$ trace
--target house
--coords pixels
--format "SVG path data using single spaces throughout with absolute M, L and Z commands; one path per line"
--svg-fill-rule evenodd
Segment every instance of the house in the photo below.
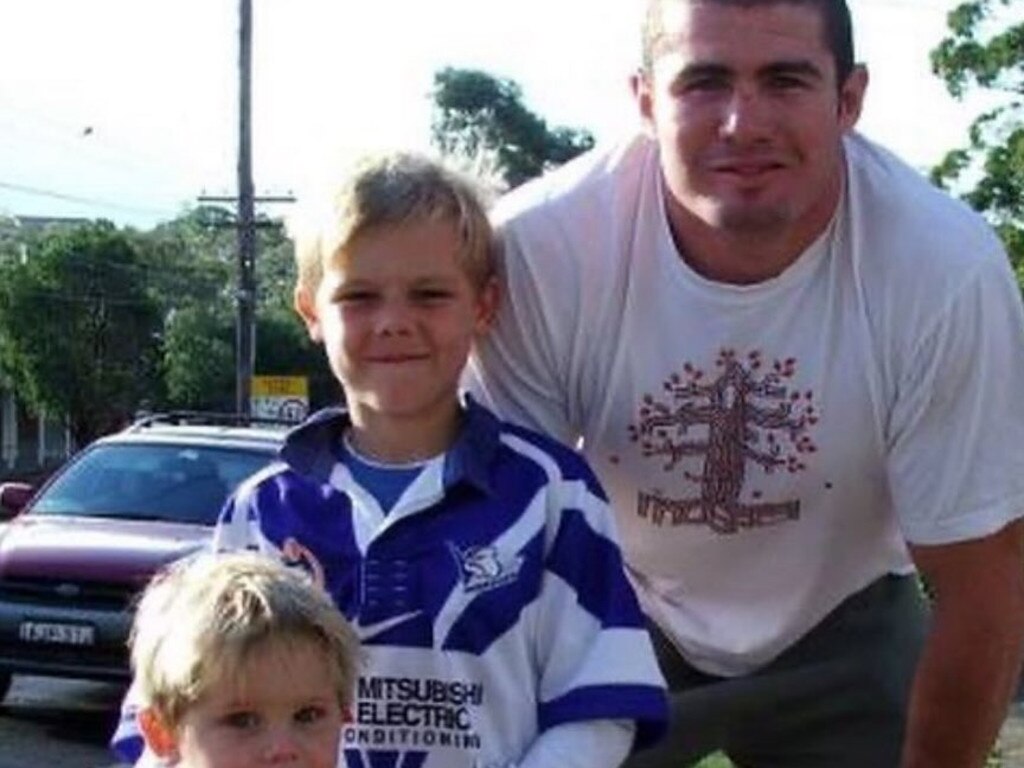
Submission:
M 0 479 L 31 475 L 61 462 L 73 451 L 73 445 L 69 433 L 64 425 L 54 420 L 30 412 L 24 404 L 18 400 L 14 392 L 0 384 Z

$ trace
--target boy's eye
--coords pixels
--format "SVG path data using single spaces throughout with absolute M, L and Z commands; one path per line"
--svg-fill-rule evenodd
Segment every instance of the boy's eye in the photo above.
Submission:
M 373 300 L 376 296 L 372 291 L 360 290 L 347 291 L 337 294 L 334 300 L 338 303 L 365 303 Z
M 451 297 L 452 293 L 450 290 L 441 288 L 419 288 L 412 291 L 412 296 L 416 301 L 431 302 L 443 301 Z
M 255 727 L 259 724 L 259 718 L 256 713 L 248 711 L 238 711 L 229 713 L 221 718 L 221 722 L 227 727 L 237 729 L 251 729 Z
M 311 724 L 321 721 L 326 715 L 326 709 L 320 706 L 311 705 L 299 709 L 294 715 L 295 721 L 301 724 Z

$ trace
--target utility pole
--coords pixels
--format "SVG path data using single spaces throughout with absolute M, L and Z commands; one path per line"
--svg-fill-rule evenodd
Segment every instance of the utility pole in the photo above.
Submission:
M 246 417 L 251 416 L 251 395 L 255 364 L 255 331 L 257 292 L 255 267 L 256 255 L 256 230 L 279 225 L 275 222 L 255 220 L 255 203 L 294 203 L 296 198 L 292 194 L 255 196 L 252 176 L 251 133 L 252 18 L 251 0 L 240 0 L 239 53 L 239 121 L 237 175 L 237 196 L 202 195 L 197 198 L 200 203 L 237 203 L 235 221 L 229 225 L 237 229 L 237 256 L 238 272 L 236 336 L 236 412 Z
M 255 357 L 255 309 L 256 297 L 255 274 L 255 244 L 254 188 L 252 177 L 251 139 L 252 0 L 240 0 L 239 63 L 239 123 L 237 233 L 239 280 L 237 299 L 238 313 L 236 332 L 236 412 L 248 416 L 251 411 L 251 389 Z

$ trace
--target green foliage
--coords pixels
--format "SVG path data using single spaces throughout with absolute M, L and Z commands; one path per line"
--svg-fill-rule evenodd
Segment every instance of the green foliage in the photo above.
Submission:
M 695 768 L 733 768 L 733 763 L 724 755 L 720 753 L 715 753 L 702 760 Z
M 104 221 L 44 234 L 29 258 L 5 260 L 0 264 L 0 366 L 17 392 L 34 410 L 64 416 L 77 443 L 82 445 L 122 423 L 133 413 L 138 403 L 159 388 L 158 372 L 160 317 L 157 305 L 146 290 L 147 267 L 130 235 Z
M 1019 0 L 969 0 L 951 11 L 948 17 L 949 34 L 931 54 L 932 69 L 944 79 L 950 92 L 959 99 L 971 88 L 984 88 L 1004 95 L 1001 105 L 977 118 L 969 130 L 968 146 L 951 151 L 932 172 L 933 181 L 943 186 L 958 188 L 970 205 L 988 216 L 1003 237 L 1019 277 L 1024 273 L 1024 21 L 1008 22 L 999 18 L 1000 11 L 1010 9 Z
M 192 304 L 170 313 L 165 324 L 163 356 L 165 382 L 169 404 L 176 408 L 225 412 L 233 410 L 235 385 L 234 372 L 234 320 L 223 306 Z
M 436 147 L 446 156 L 457 157 L 469 162 L 478 174 L 496 176 L 510 189 L 570 159 L 592 147 L 595 141 L 589 131 L 562 127 L 549 128 L 545 120 L 527 109 L 523 104 L 521 89 L 515 82 L 475 70 L 447 68 L 436 73 L 434 77 L 432 139 Z
M 138 237 L 139 246 L 150 269 L 150 290 L 156 297 L 165 315 L 175 310 L 197 304 L 207 306 L 231 303 L 231 284 L 234 278 L 234 232 L 231 214 L 221 209 L 210 207 L 199 207 Z
M 12 263 L 20 259 L 24 237 L 16 220 L 0 215 L 0 263 Z
M 295 375 L 307 376 L 309 383 L 310 404 L 312 409 L 340 403 L 340 387 L 329 368 L 322 346 L 311 341 L 301 321 L 291 308 L 275 308 L 269 305 L 259 313 L 256 337 L 256 354 L 259 374 L 288 376 Z
M 41 231 L 0 217 L 0 377 L 33 410 L 65 418 L 80 446 L 127 421 L 139 407 L 231 410 L 235 407 L 237 247 L 233 213 L 219 208 L 200 207 L 149 232 L 119 231 L 107 222 L 55 226 Z M 311 342 L 291 306 L 294 275 L 291 244 L 280 227 L 263 220 L 257 238 L 256 374 L 308 376 L 312 405 L 317 406 L 339 401 L 338 389 L 320 347 Z
M 161 264 L 156 289 L 166 315 L 163 354 L 168 406 L 179 408 L 229 411 L 235 409 L 235 348 L 237 308 L 234 297 L 237 284 L 237 233 L 232 212 L 214 207 L 200 207 L 144 236 L 150 258 Z M 305 375 L 311 380 L 311 402 L 320 404 L 338 400 L 330 373 L 324 364 L 322 350 L 311 343 L 291 307 L 294 281 L 293 247 L 279 226 L 263 219 L 258 230 L 256 267 L 258 294 L 256 325 L 256 373 L 262 375 Z

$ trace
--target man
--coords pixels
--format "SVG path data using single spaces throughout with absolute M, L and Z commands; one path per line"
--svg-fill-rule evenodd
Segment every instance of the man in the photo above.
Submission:
M 633 83 L 644 134 L 623 145 L 593 153 L 505 198 L 496 213 L 504 241 L 505 296 L 496 327 L 474 361 L 477 390 L 507 416 L 581 444 L 613 499 L 630 574 L 646 612 L 673 695 L 673 733 L 660 750 L 636 756 L 630 766 L 680 767 L 722 748 L 741 766 L 959 768 L 982 765 L 1001 723 L 1019 671 L 1024 623 L 1021 516 L 1024 512 L 1024 316 L 1004 250 L 984 222 L 886 152 L 853 133 L 867 86 L 867 72 L 854 62 L 848 10 L 843 0 L 651 0 L 645 29 L 644 62 Z M 928 620 L 913 572 L 916 565 L 936 597 Z

